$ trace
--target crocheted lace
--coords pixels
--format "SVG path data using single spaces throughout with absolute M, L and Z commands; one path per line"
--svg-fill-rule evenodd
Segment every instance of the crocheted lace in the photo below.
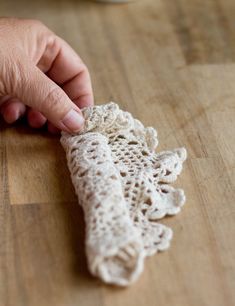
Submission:
M 167 184 L 176 180 L 182 169 L 182 164 L 186 158 L 186 150 L 182 148 L 158 153 L 154 153 L 158 143 L 156 130 L 150 127 L 145 128 L 140 121 L 134 119 L 130 113 L 120 110 L 117 104 L 112 102 L 104 105 L 91 107 L 83 109 L 85 124 L 83 129 L 79 134 L 73 135 L 62 133 L 61 142 L 65 150 L 73 184 L 85 214 L 86 228 L 86 250 L 89 269 L 92 274 L 99 277 L 105 282 L 125 286 L 136 280 L 142 271 L 145 257 L 168 248 L 172 237 L 172 230 L 166 226 L 159 224 L 157 220 L 167 215 L 174 215 L 178 213 L 185 201 L 185 196 L 183 190 L 174 188 Z

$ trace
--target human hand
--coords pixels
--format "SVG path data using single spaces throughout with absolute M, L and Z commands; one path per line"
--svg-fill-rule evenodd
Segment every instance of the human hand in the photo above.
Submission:
M 35 20 L 30 20 L 10 18 L 0 18 L 0 112 L 7 123 L 13 123 L 22 116 L 26 114 L 28 122 L 31 127 L 40 128 L 47 122 L 49 132 L 55 132 L 62 130 L 69 132 L 74 132 L 79 130 L 82 126 L 84 121 L 80 108 L 87 106 L 93 105 L 93 96 L 90 77 L 87 68 L 75 51 L 62 39 L 56 35 L 40 22 Z

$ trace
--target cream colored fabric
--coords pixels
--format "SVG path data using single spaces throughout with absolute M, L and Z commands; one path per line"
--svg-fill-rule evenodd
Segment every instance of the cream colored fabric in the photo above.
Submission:
M 136 280 L 142 271 L 145 257 L 168 248 L 172 237 L 172 230 L 156 221 L 167 215 L 174 215 L 178 213 L 185 201 L 183 189 L 176 189 L 168 184 L 176 180 L 182 169 L 182 164 L 186 158 L 186 150 L 181 148 L 170 151 L 154 153 L 158 143 L 156 130 L 150 127 L 146 128 L 138 120 L 134 119 L 130 113 L 120 110 L 117 104 L 112 102 L 104 105 L 85 108 L 83 112 L 85 119 L 85 125 L 82 131 L 76 135 L 62 133 L 61 142 L 65 150 L 72 180 L 81 205 L 85 213 L 86 229 L 86 250 L 89 268 L 92 274 L 99 277 L 105 282 L 125 286 Z

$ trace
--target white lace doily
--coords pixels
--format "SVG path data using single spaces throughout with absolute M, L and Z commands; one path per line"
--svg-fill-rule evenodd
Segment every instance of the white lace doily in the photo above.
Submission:
M 65 150 L 73 184 L 85 214 L 86 228 L 86 250 L 89 268 L 92 274 L 99 277 L 105 282 L 125 286 L 136 280 L 142 271 L 145 257 L 168 248 L 172 237 L 172 229 L 158 223 L 157 220 L 167 215 L 173 215 L 178 213 L 185 201 L 184 190 L 174 188 L 167 184 L 176 180 L 182 169 L 182 164 L 186 158 L 186 150 L 182 148 L 158 153 L 154 153 L 158 143 L 156 130 L 150 127 L 146 128 L 138 120 L 134 119 L 130 113 L 120 110 L 117 104 L 112 102 L 104 105 L 91 107 L 83 109 L 83 114 L 85 118 L 85 124 L 83 129 L 79 134 L 73 135 L 62 133 L 61 142 Z

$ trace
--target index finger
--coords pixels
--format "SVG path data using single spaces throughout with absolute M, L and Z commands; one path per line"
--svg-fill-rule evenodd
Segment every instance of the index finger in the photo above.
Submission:
M 47 76 L 55 82 L 62 87 L 62 88 L 73 102 L 80 108 L 93 105 L 94 101 L 92 88 L 90 76 L 89 72 L 86 66 L 78 55 L 64 40 L 57 36 L 55 36 L 54 43 L 47 47 L 38 64 L 39 68 L 47 63 L 46 72 Z

